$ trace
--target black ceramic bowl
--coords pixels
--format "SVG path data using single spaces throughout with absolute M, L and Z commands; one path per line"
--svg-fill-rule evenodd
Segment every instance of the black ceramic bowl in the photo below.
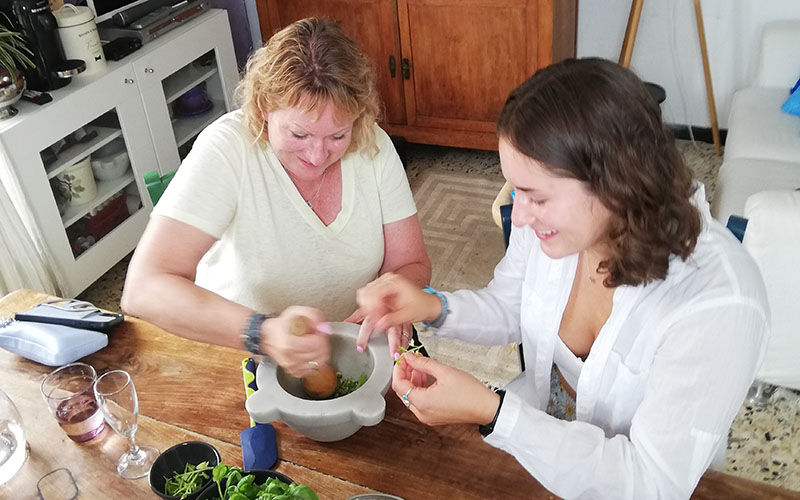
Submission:
M 270 478 L 276 478 L 287 484 L 291 484 L 293 480 L 284 474 L 271 470 L 246 470 L 241 472 L 242 477 L 249 475 L 254 475 L 255 479 L 254 484 L 259 485 L 263 484 Z M 214 482 L 214 487 L 209 487 L 203 490 L 196 500 L 207 500 L 219 498 L 219 491 Z M 223 482 L 223 492 L 226 485 Z
M 218 451 L 210 444 L 198 441 L 190 441 L 177 444 L 160 454 L 153 464 L 149 474 L 149 484 L 153 492 L 163 499 L 170 500 L 178 500 L 179 497 L 165 494 L 165 488 L 166 478 L 170 477 L 176 473 L 183 473 L 187 464 L 197 465 L 202 462 L 207 461 L 212 468 L 220 463 L 220 457 Z M 186 500 L 195 500 L 213 481 L 211 471 L 208 471 L 208 478 L 198 490 L 184 499 Z

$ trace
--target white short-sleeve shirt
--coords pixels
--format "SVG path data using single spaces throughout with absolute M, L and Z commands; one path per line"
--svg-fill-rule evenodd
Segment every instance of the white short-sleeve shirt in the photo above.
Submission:
M 417 212 L 404 169 L 388 135 L 376 125 L 375 130 L 379 153 L 374 156 L 358 152 L 346 155 L 341 162 L 342 191 L 341 213 L 326 227 L 305 202 L 268 144 L 256 143 L 244 124 L 242 112 L 237 110 L 221 117 L 200 134 L 191 151 L 155 208 L 154 214 L 171 218 L 192 226 L 216 238 L 216 242 L 198 265 L 196 283 L 226 298 L 262 312 L 279 312 L 289 305 L 307 305 L 321 309 L 330 321 L 340 321 L 356 310 L 355 291 L 376 277 L 383 262 L 384 252 L 383 225 L 404 219 Z

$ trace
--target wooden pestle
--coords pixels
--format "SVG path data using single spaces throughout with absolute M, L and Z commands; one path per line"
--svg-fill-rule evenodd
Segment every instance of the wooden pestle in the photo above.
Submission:
M 311 374 L 302 378 L 303 385 L 307 394 L 314 399 L 325 399 L 330 397 L 335 392 L 337 384 L 337 377 L 335 371 L 327 364 L 322 364 Z M 299 316 L 292 318 L 289 329 L 291 334 L 298 336 L 313 333 L 314 329 L 310 319 L 304 316 Z

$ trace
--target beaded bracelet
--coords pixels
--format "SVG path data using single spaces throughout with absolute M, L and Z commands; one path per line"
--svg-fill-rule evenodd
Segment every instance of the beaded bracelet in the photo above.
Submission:
M 427 285 L 423 290 L 425 292 L 436 296 L 440 300 L 442 308 L 440 315 L 432 322 L 423 321 L 423 325 L 424 324 L 429 327 L 440 328 L 446 318 L 448 313 L 448 304 L 446 298 L 438 291 Z

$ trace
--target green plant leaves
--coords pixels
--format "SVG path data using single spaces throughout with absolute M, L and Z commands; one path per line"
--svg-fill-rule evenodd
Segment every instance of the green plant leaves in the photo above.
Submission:
M 286 484 L 276 478 L 269 478 L 261 485 L 255 484 L 255 474 L 241 475 L 244 471 L 239 467 L 220 464 L 213 469 L 212 474 L 213 481 L 217 483 L 217 490 L 220 496 L 215 500 L 319 500 L 318 496 L 312 489 L 307 486 L 294 483 Z
M 170 495 L 185 498 L 191 494 L 199 490 L 210 476 L 207 472 L 212 470 L 207 460 L 197 465 L 190 464 L 186 464 L 185 468 L 183 473 L 176 474 L 170 478 L 166 478 L 165 488 L 165 492 Z
M 358 379 L 346 378 L 342 376 L 341 372 L 336 372 L 337 380 L 337 385 L 332 397 L 333 398 L 341 397 L 354 391 L 360 387 L 366 382 L 367 378 L 365 375 L 361 375 Z
M 0 26 L 0 67 L 6 69 L 13 80 L 17 69 L 34 68 L 35 64 L 31 58 L 33 54 L 27 46 L 25 40 L 19 32 L 9 30 L 6 26 L 11 24 L 7 17 L 3 15 L 5 19 Z

